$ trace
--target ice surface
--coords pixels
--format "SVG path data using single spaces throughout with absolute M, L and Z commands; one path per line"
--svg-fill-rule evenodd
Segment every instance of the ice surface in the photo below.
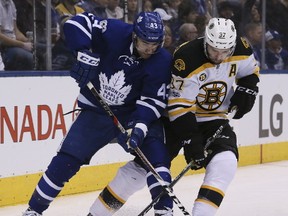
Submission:
M 216 216 L 288 216 L 288 161 L 282 161 L 278 162 L 268 163 L 244 167 L 239 168 L 233 181 L 228 190 L 221 206 Z M 56 198 L 48 210 L 44 211 L 44 216 L 86 216 L 90 206 L 98 195 L 99 191 L 82 194 L 60 197 Z M 203 173 L 182 178 L 175 186 L 174 192 L 185 207 L 191 211 L 192 205 L 202 181 Z M 115 216 L 136 216 L 151 202 L 150 197 L 147 187 L 132 196 L 125 205 Z M 18 206 L 1 207 L 0 212 L 0 216 L 21 216 L 22 212 L 27 208 L 27 205 L 16 205 Z M 182 216 L 181 211 L 175 205 L 174 209 L 174 216 Z M 153 216 L 153 212 L 151 209 L 146 216 Z

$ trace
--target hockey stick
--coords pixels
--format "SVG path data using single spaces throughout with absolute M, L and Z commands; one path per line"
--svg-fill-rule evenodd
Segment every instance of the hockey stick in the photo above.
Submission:
M 237 111 L 237 107 L 233 107 L 228 115 L 228 121 L 219 127 L 216 131 L 207 141 L 205 145 L 204 150 L 206 151 L 207 148 L 213 143 L 217 136 L 219 136 L 222 132 L 224 128 L 228 125 L 230 120 L 234 117 Z M 169 187 L 171 188 L 185 175 L 192 165 L 193 165 L 194 161 L 192 160 L 174 179 L 170 184 Z M 138 216 L 144 216 L 159 200 L 166 192 L 164 189 L 157 197 L 153 199 L 149 205 L 143 210 L 142 211 Z
M 160 175 L 157 172 L 149 161 L 140 149 L 138 147 L 134 149 L 136 153 L 154 176 L 172 199 L 179 208 L 183 213 L 185 215 L 190 215 L 180 201 L 173 192 L 171 188 L 167 185 Z M 126 133 L 125 129 L 114 114 L 113 112 L 103 98 L 96 89 L 91 82 L 88 82 L 87 86 L 95 97 L 99 102 L 102 106 L 106 112 L 113 120 L 113 122 L 118 128 L 122 133 Z
M 174 185 L 189 171 L 191 166 L 192 166 L 194 162 L 192 160 L 179 174 L 179 175 L 175 177 L 173 181 L 170 183 L 168 187 L 171 188 L 173 188 Z M 144 216 L 159 200 L 163 195 L 167 193 L 165 190 L 162 190 L 162 191 L 157 197 L 153 199 L 149 205 L 143 210 L 142 211 L 142 212 L 137 215 L 140 216 Z
M 95 97 L 99 102 L 102 106 L 106 112 L 113 120 L 113 122 L 118 128 L 122 133 L 126 133 L 126 131 L 125 129 L 119 121 L 117 117 L 115 116 L 113 112 L 103 98 L 99 93 L 91 82 L 88 82 L 87 86 Z
M 182 212 L 184 215 L 188 215 L 190 216 L 189 212 L 188 212 L 180 201 L 173 192 L 172 188 L 170 187 L 171 183 L 168 186 L 162 178 L 156 171 L 152 165 L 149 161 L 145 156 L 141 150 L 138 147 L 134 150 L 143 162 L 148 168 L 150 172 L 151 172 L 161 185 L 165 191 L 165 192 L 163 191 L 158 195 L 160 200 L 161 195 L 160 197 L 159 195 L 161 194 L 164 192 L 164 193 L 168 193 L 168 195 L 172 198 L 174 202 Z
M 208 140 L 207 138 L 207 143 L 205 144 L 204 148 L 205 152 L 206 150 L 217 137 L 218 136 L 222 133 L 223 129 L 228 125 L 230 121 L 235 115 L 237 111 L 237 107 L 235 105 L 233 108 L 232 106 L 231 112 L 227 114 L 229 115 L 227 117 L 228 121 L 219 127 L 213 135 Z

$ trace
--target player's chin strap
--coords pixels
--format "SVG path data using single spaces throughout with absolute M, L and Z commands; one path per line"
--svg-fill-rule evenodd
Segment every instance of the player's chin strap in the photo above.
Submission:
M 216 137 L 220 135 L 225 127 L 229 124 L 229 122 L 235 115 L 237 111 L 237 107 L 235 105 L 231 110 L 231 111 L 227 116 L 228 121 L 219 127 L 215 132 L 207 141 L 205 145 L 204 150 L 206 151 L 207 148 L 215 141 Z M 171 188 L 188 172 L 186 171 L 189 171 L 191 167 L 194 163 L 193 159 L 174 179 L 169 185 L 168 187 Z M 138 216 L 144 216 L 159 200 L 163 195 L 167 193 L 164 189 L 157 197 L 153 199 L 149 205 L 143 210 L 142 211 Z
M 168 186 L 162 178 L 157 172 L 149 161 L 140 149 L 138 147 L 134 149 L 135 152 L 153 175 L 158 181 L 168 195 L 172 198 L 174 202 L 182 212 L 184 215 L 191 216 L 173 192 L 171 187 Z M 99 102 L 108 115 L 112 118 L 114 123 L 122 133 L 126 133 L 125 129 L 114 114 L 104 99 L 93 85 L 91 82 L 88 82 L 87 86 L 95 97 Z M 160 199 L 161 196 L 158 195 Z

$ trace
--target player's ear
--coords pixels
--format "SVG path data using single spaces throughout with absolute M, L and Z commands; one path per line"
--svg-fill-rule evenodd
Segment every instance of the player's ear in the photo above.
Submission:
M 136 36 L 135 32 L 132 33 L 132 38 L 134 45 L 135 46 L 137 42 L 137 34 Z
M 137 36 L 134 31 L 132 34 L 132 38 L 134 42 L 135 41 L 137 37 Z

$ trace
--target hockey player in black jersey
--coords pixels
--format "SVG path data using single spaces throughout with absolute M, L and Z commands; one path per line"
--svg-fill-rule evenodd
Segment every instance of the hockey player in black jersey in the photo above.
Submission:
M 222 132 L 207 149 L 208 155 L 205 154 L 204 147 L 208 140 L 216 131 L 219 127 L 227 122 L 227 113 L 236 106 L 237 111 L 233 119 L 240 119 L 251 110 L 254 104 L 258 90 L 257 84 L 259 81 L 259 68 L 249 44 L 245 39 L 237 36 L 236 30 L 234 24 L 231 20 L 222 18 L 212 18 L 206 27 L 204 38 L 200 38 L 183 44 L 175 51 L 173 60 L 171 89 L 169 94 L 168 107 L 169 117 L 170 121 L 168 125 L 170 131 L 167 144 L 172 150 L 172 154 L 177 155 L 181 147 L 184 146 L 184 155 L 187 162 L 194 161 L 193 169 L 199 169 L 203 167 L 206 169 L 205 176 L 192 210 L 192 216 L 214 216 L 222 201 L 226 191 L 234 176 L 237 168 L 238 152 L 236 135 L 229 124 L 224 128 Z M 233 87 L 234 83 L 237 86 L 235 92 Z
M 170 158 L 164 143 L 163 125 L 159 119 L 167 105 L 168 89 L 171 79 L 171 70 L 172 56 L 162 47 L 164 38 L 164 27 L 160 15 L 155 12 L 142 12 L 137 16 L 133 25 L 114 19 L 101 19 L 89 13 L 78 14 L 64 23 L 64 29 L 66 44 L 77 55 L 77 62 L 72 68 L 70 73 L 80 87 L 80 93 L 78 99 L 78 105 L 82 110 L 73 123 L 61 144 L 56 156 L 52 160 L 39 182 L 29 202 L 29 207 L 22 216 L 36 216 L 41 215 L 60 192 L 64 186 L 79 170 L 82 165 L 88 164 L 93 155 L 115 138 L 124 149 L 134 155 L 133 150 L 139 147 L 165 183 L 169 184 L 171 180 L 170 171 Z M 153 200 L 162 191 L 162 187 L 156 179 L 137 156 L 135 160 L 130 162 L 118 172 L 119 181 L 117 185 L 109 185 L 102 194 L 101 199 L 102 206 L 98 207 L 97 201 L 92 205 L 89 215 L 96 216 L 105 216 L 110 215 L 121 207 L 132 193 L 145 185 L 146 180 Z M 121 123 L 128 130 L 125 134 L 120 131 L 87 86 L 88 83 L 94 85 Z M 173 201 L 167 194 L 162 197 L 155 207 L 155 215 L 163 215 L 168 216 L 172 215 Z M 126 184 L 130 187 L 124 191 L 120 184 Z M 130 174 L 128 178 L 121 178 L 126 173 Z M 138 178 L 142 178 L 138 184 Z
M 234 107 L 238 107 L 234 119 L 240 119 L 252 109 L 258 92 L 259 68 L 249 44 L 244 38 L 238 37 L 232 20 L 220 18 L 212 18 L 206 27 L 204 37 L 183 44 L 175 51 L 172 69 L 172 76 L 168 104 L 169 119 L 164 119 L 166 134 L 166 143 L 172 158 L 176 157 L 182 147 L 184 147 L 184 155 L 188 164 L 192 159 L 195 163 L 191 168 L 195 170 L 205 167 L 206 171 L 203 183 L 199 191 L 198 197 L 194 203 L 192 212 L 192 216 L 214 216 L 222 201 L 226 191 L 234 176 L 237 168 L 238 153 L 236 135 L 229 124 L 224 128 L 222 132 L 207 149 L 208 155 L 204 152 L 204 147 L 207 141 L 221 125 L 227 124 L 227 114 Z M 134 172 L 128 172 L 120 171 L 109 185 L 115 185 L 123 179 L 128 178 Z M 126 184 L 122 184 L 122 192 L 129 188 L 129 195 L 137 190 Z M 144 184 L 139 182 L 145 178 L 137 178 L 139 186 Z M 233 86 L 237 86 L 235 92 Z

